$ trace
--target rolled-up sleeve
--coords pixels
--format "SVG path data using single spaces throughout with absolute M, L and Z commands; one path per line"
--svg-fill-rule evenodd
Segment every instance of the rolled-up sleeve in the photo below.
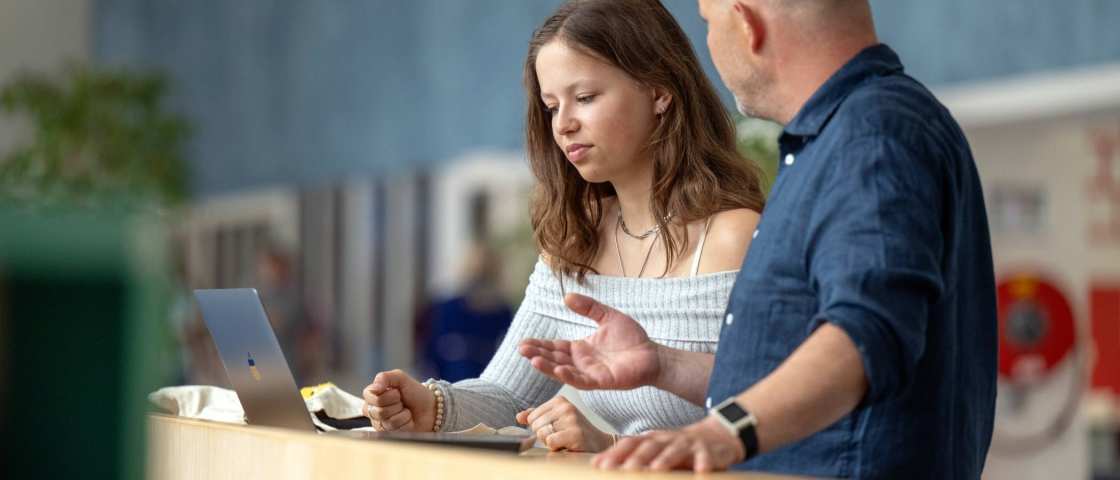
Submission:
M 930 307 L 938 302 L 944 290 L 940 261 L 945 243 L 942 222 L 942 177 L 935 158 L 886 138 L 873 136 L 854 139 L 835 158 L 819 207 L 812 212 L 807 239 L 807 264 L 813 289 L 817 292 L 819 309 L 810 324 L 810 331 L 826 322 L 836 325 L 847 333 L 860 352 L 869 387 L 865 402 L 872 403 L 892 397 L 910 383 L 924 350 Z

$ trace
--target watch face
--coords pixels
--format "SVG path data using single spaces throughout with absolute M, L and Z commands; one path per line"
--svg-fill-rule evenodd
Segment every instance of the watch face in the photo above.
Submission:
M 735 423 L 747 416 L 747 412 L 740 407 L 735 403 L 730 403 L 719 410 L 719 413 L 730 422 L 734 424 Z

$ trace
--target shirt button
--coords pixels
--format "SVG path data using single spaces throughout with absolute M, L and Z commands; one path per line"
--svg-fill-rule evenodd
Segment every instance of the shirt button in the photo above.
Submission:
M 707 409 L 711 409 L 712 407 L 712 401 L 711 397 L 707 397 L 706 402 L 706 407 Z
M 725 318 L 725 322 L 727 325 L 731 325 L 733 322 L 733 315 L 734 314 L 728 313 Z
M 757 237 L 759 233 L 759 230 L 757 229 L 753 232 L 752 237 L 752 239 Z
M 794 154 L 790 153 L 785 156 L 784 161 L 785 165 L 789 166 L 793 164 L 795 160 Z

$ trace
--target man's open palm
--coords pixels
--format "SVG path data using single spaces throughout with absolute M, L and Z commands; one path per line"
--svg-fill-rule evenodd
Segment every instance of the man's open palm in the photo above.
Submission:
M 571 310 L 596 322 L 598 327 L 597 333 L 577 341 L 528 339 L 522 341 L 518 350 L 540 371 L 578 389 L 589 390 L 597 389 L 622 390 L 653 384 L 660 374 L 659 353 L 658 346 L 650 340 L 645 331 L 637 322 L 628 316 L 589 297 L 577 294 L 567 294 L 564 299 L 565 303 Z

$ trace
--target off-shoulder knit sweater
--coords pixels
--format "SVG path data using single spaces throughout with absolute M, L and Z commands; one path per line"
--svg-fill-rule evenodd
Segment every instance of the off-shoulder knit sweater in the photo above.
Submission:
M 562 385 L 534 369 L 517 351 L 519 341 L 528 338 L 577 340 L 593 334 L 597 327 L 594 322 L 571 311 L 563 303 L 563 293 L 574 292 L 590 296 L 629 315 L 642 325 L 652 340 L 668 347 L 690 351 L 714 353 L 728 299 L 737 271 L 721 272 L 688 277 L 636 278 L 589 275 L 582 286 L 570 278 L 559 279 L 543 261 L 538 261 L 531 276 L 524 299 L 496 353 L 480 377 L 454 383 L 436 382 L 445 395 L 445 420 L 441 430 L 456 431 L 484 423 L 496 428 L 517 424 L 514 417 L 519 411 L 542 404 L 554 396 Z M 581 391 L 584 402 L 623 435 L 633 435 L 649 430 L 679 427 L 701 420 L 706 413 L 705 409 L 672 394 L 652 387 L 623 391 Z

